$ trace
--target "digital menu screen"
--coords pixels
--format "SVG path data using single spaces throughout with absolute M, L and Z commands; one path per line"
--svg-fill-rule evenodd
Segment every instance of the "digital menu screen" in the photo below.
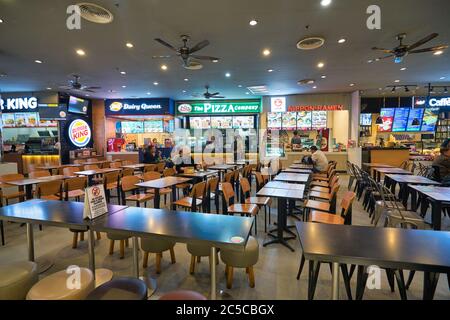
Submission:
M 14 128 L 15 126 L 15 118 L 13 113 L 7 113 L 9 114 L 4 113 L 3 112 L 2 117 L 3 128 Z
M 88 110 L 89 101 L 71 96 L 70 97 L 69 99 L 68 112 L 72 113 L 81 114 L 82 114 L 86 115 Z
M 144 123 L 142 122 L 135 121 L 129 122 L 125 122 L 125 121 L 121 123 L 122 131 L 122 133 L 127 134 L 135 134 L 144 133 Z
M 383 124 L 382 124 L 378 126 L 378 131 L 381 132 L 391 132 L 392 130 L 394 120 L 395 110 L 394 108 L 382 108 L 380 114 L 381 119 L 383 120 Z
M 323 129 L 327 128 L 327 111 L 313 111 L 312 114 L 312 129 L 315 130 Z
M 268 128 L 273 129 L 281 129 L 282 125 L 282 114 L 280 113 L 268 113 Z
M 365 113 L 360 115 L 360 126 L 371 126 L 372 124 L 372 114 L 369 114 Z
M 438 120 L 439 108 L 426 108 L 424 112 L 423 120 L 422 125 L 422 130 L 420 131 L 427 132 L 434 132 L 436 129 L 436 125 Z
M 283 130 L 296 130 L 297 128 L 297 113 L 295 112 L 287 112 L 282 114 L 282 126 Z
M 421 129 L 422 121 L 424 113 L 424 109 L 422 108 L 412 108 L 414 109 L 410 109 L 410 110 L 407 127 L 407 131 L 410 132 L 419 132 Z M 416 124 L 412 124 L 415 119 L 419 122 Z
M 254 127 L 254 117 L 252 116 L 237 116 L 233 117 L 233 128 L 238 129 L 253 129 Z
M 211 127 L 214 129 L 232 129 L 233 127 L 233 117 L 211 117 Z
M 161 120 L 155 120 L 151 121 L 145 121 L 144 124 L 144 132 L 147 133 L 160 133 L 164 132 L 163 123 L 163 121 Z
M 308 131 L 306 130 L 311 130 L 312 124 L 312 112 L 307 111 L 297 112 L 297 129 L 299 130 Z
M 211 127 L 211 117 L 191 117 L 190 120 L 190 128 L 193 129 L 210 129 Z
M 405 132 L 407 127 L 409 114 L 410 108 L 395 108 L 395 113 L 393 125 L 393 132 Z

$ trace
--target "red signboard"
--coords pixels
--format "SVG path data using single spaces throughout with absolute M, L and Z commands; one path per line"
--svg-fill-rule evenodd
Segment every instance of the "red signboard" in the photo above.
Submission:
M 339 111 L 344 109 L 344 105 L 300 105 L 298 106 L 289 106 L 288 108 L 288 112 L 292 112 L 309 111 Z

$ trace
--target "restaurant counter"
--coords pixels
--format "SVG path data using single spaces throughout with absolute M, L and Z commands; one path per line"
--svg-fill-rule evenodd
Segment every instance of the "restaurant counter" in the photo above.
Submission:
M 343 172 L 347 170 L 346 161 L 347 163 L 348 156 L 347 152 L 324 152 L 325 156 L 327 157 L 328 161 L 337 161 L 337 171 Z M 307 151 L 300 152 L 285 152 L 285 157 L 281 159 L 282 164 L 283 168 L 286 168 L 293 164 L 295 160 L 296 161 L 301 160 L 305 156 L 311 155 L 311 153 Z
M 122 152 L 107 152 L 106 155 L 106 159 L 109 161 L 119 160 L 124 161 L 131 161 L 134 163 L 140 163 L 139 151 L 134 152 L 130 152 L 124 151 Z
M 5 153 L 2 159 L 6 162 L 17 163 L 17 172 L 23 174 L 28 174 L 29 170 L 28 169 L 30 165 L 39 166 L 43 166 L 47 164 L 54 165 L 60 165 L 60 156 L 56 154 L 52 155 L 48 154 L 32 154 L 10 153 Z
M 410 149 L 402 147 L 385 148 L 377 147 L 373 147 L 371 148 L 363 148 L 362 153 L 362 163 L 378 163 L 387 164 L 395 167 L 399 167 L 403 162 L 409 160 L 410 154 Z

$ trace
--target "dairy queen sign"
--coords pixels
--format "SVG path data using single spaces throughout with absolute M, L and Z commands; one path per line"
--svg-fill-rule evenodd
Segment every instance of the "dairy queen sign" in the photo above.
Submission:
M 72 122 L 69 127 L 68 131 L 68 135 L 69 139 L 74 146 L 81 148 L 85 147 L 90 143 L 92 136 L 91 129 L 89 125 L 86 121 L 79 119 L 77 119 Z

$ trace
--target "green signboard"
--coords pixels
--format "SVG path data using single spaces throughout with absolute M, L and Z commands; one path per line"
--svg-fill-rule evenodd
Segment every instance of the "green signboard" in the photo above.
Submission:
M 178 115 L 197 115 L 204 114 L 208 115 L 223 114 L 232 114 L 247 113 L 245 114 L 254 113 L 261 113 L 262 109 L 261 100 L 231 100 L 209 101 L 197 101 L 177 102 L 177 106 L 176 110 Z

